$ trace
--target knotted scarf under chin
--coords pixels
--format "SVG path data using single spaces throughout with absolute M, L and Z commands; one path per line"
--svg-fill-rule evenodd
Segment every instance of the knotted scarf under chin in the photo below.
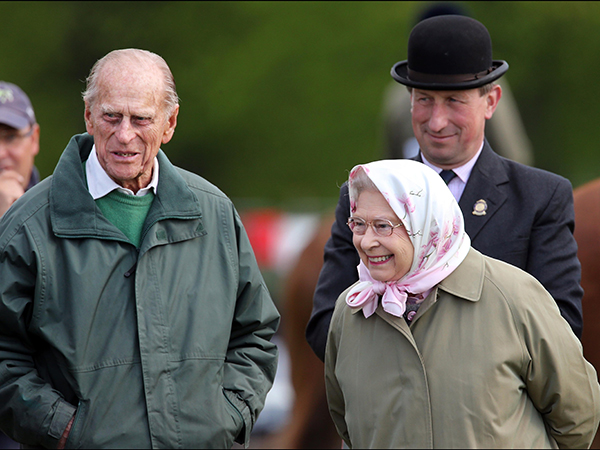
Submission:
M 382 294 L 382 307 L 388 313 L 401 318 L 406 309 L 406 302 L 408 296 L 405 285 L 395 282 L 382 282 L 372 279 L 371 280 L 361 281 L 349 291 L 346 297 L 346 302 L 348 306 L 354 309 L 362 307 L 363 314 L 367 318 L 373 314 L 377 308 L 378 304 L 378 296 Z

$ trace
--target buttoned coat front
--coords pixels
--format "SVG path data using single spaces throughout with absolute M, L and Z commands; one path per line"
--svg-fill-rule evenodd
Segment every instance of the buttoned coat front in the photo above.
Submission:
M 327 396 L 332 417 L 340 434 L 350 448 L 587 448 L 594 437 L 600 418 L 600 388 L 594 368 L 582 357 L 582 346 L 560 314 L 555 302 L 538 281 L 518 268 L 485 256 L 472 248 L 467 257 L 453 273 L 435 287 L 421 306 L 410 326 L 403 319 L 384 312 L 380 304 L 375 314 L 366 319 L 361 309 L 352 310 L 345 302 L 346 290 L 337 300 L 329 332 L 325 361 Z

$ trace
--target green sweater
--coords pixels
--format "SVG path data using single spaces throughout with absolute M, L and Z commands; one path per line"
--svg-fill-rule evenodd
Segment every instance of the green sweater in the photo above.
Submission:
M 107 195 L 96 200 L 96 204 L 107 219 L 123 232 L 132 243 L 138 248 L 140 243 L 142 228 L 149 210 L 154 198 L 154 193 L 150 192 L 143 196 L 135 196 L 126 194 L 114 189 Z

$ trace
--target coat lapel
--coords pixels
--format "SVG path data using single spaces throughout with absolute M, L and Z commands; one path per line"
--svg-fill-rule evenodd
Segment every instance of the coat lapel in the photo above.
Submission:
M 89 156 L 94 142 L 93 137 L 86 133 L 73 136 L 61 157 L 53 174 L 50 192 L 50 212 L 53 231 L 58 237 L 79 237 L 100 236 L 108 239 L 125 240 L 124 235 L 110 222 L 103 216 L 88 192 L 83 163 Z M 160 168 L 160 179 L 157 192 L 144 225 L 144 232 L 157 222 L 166 218 L 181 219 L 197 219 L 190 223 L 191 231 L 186 230 L 184 234 L 188 238 L 205 234 L 201 220 L 202 215 L 198 199 L 188 186 L 176 167 L 172 165 L 161 149 L 158 154 Z M 174 242 L 177 238 L 170 235 L 170 242 Z
M 508 183 L 509 179 L 500 157 L 494 153 L 486 139 L 481 153 L 473 168 L 466 186 L 460 200 L 459 205 L 463 213 L 466 230 L 472 242 L 490 219 L 501 207 L 507 199 L 507 195 L 501 189 L 501 185 Z M 411 159 L 422 162 L 421 153 Z
M 500 209 L 507 199 L 507 195 L 502 190 L 500 186 L 508 182 L 509 178 L 499 156 L 493 152 L 486 139 L 482 152 L 474 166 L 464 191 L 461 197 L 459 204 L 464 216 L 466 230 L 472 241 L 491 218 Z

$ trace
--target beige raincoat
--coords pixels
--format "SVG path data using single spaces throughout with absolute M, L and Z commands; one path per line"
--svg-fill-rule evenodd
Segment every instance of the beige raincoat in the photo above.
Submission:
M 515 267 L 483 255 L 472 248 L 466 258 L 453 273 L 435 287 L 421 306 L 409 327 L 403 318 L 395 317 L 383 311 L 381 304 L 372 316 L 365 318 L 361 310 L 350 310 L 345 301 L 347 290 L 338 298 L 332 320 L 326 349 L 325 372 L 329 408 L 338 431 L 350 448 L 584 448 L 591 444 L 600 420 L 600 388 L 594 368 L 583 358 L 581 345 L 560 313 L 553 299 L 533 277 Z

